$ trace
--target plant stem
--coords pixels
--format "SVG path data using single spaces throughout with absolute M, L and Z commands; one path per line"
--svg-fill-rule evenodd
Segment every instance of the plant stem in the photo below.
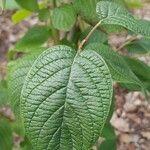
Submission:
M 119 51 L 120 50 L 131 43 L 132 42 L 140 38 L 136 36 L 137 37 L 132 37 L 128 39 L 122 44 L 119 46 L 119 49 L 118 47 L 116 51 Z
M 53 0 L 52 2 L 53 4 L 53 8 L 57 7 L 56 6 L 56 0 Z
M 97 28 L 98 28 L 101 23 L 101 21 L 99 21 L 92 29 L 85 38 L 86 39 L 83 39 L 79 45 L 78 49 L 79 51 L 83 48 L 84 44 L 88 41 L 90 37 Z
M 51 26 L 52 34 L 54 42 L 54 44 L 58 45 L 57 44 L 59 43 L 59 31 L 57 29 L 56 30 L 52 24 L 52 23 L 51 21 Z M 52 4 L 53 10 L 56 6 L 57 8 L 56 0 L 52 0 Z

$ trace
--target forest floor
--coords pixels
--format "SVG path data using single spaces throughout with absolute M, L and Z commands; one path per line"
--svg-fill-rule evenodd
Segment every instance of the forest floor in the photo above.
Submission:
M 150 105 L 147 100 L 146 101 L 142 93 L 138 92 L 130 92 L 130 94 L 127 90 L 120 88 L 117 84 L 115 85 L 114 85 L 116 93 L 115 99 L 115 111 L 111 120 L 111 122 L 116 132 L 118 142 L 117 150 L 150 150 Z M 32 26 L 37 23 L 37 19 L 35 18 L 31 18 L 16 25 L 13 24 L 11 20 L 12 11 L 7 11 L 2 15 L 4 16 L 0 16 L 0 79 L 5 78 L 6 73 L 7 57 L 7 53 L 8 49 L 13 48 L 13 47 L 16 42 L 25 32 L 31 26 Z M 146 6 L 142 9 L 141 9 L 134 11 L 134 13 L 142 18 L 150 20 L 150 5 L 144 5 Z M 115 35 L 111 36 L 109 41 L 113 47 L 117 47 L 126 40 L 126 37 L 118 34 L 119 35 Z M 150 64 L 150 56 L 145 57 L 141 56 L 138 58 L 140 59 L 149 64 Z

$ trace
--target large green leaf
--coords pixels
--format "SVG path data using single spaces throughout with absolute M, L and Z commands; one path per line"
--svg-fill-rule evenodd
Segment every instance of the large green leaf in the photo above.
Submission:
M 137 59 L 130 58 L 128 57 L 124 57 L 125 60 L 132 70 L 139 78 L 140 79 L 143 81 L 149 81 L 149 85 L 150 83 L 150 66 L 149 66 L 143 62 Z
M 96 141 L 100 134 L 109 112 L 112 95 L 112 83 L 110 73 L 107 66 L 104 61 L 98 53 L 89 50 L 85 50 L 79 54 L 67 46 L 57 46 L 47 50 L 40 55 L 33 65 L 27 76 L 22 92 L 21 106 L 22 113 L 24 120 L 27 133 L 33 145 L 36 150 L 49 149 L 65 150 L 78 149 L 89 149 Z
M 16 51 L 24 50 L 22 51 L 24 52 L 28 52 L 31 48 L 35 48 L 40 46 L 47 41 L 50 35 L 50 32 L 48 27 L 46 26 L 35 26 L 30 29 L 28 31 L 17 43 L 16 46 Z
M 38 4 L 38 0 L 15 0 L 21 7 L 26 9 L 30 11 L 37 11 L 39 9 Z
M 90 49 L 94 50 L 100 54 L 105 60 L 109 68 L 112 75 L 112 77 L 115 81 L 120 82 L 136 84 L 140 86 L 141 86 L 141 82 L 140 81 L 132 71 L 125 61 L 124 60 L 121 55 L 120 55 L 112 50 L 112 49 L 105 45 L 100 43 L 93 43 L 88 45 L 87 44 L 86 49 Z
M 140 34 L 146 36 L 150 36 L 150 23 L 149 21 L 136 19 L 131 15 L 125 7 L 121 7 L 123 6 L 118 4 L 119 3 L 104 1 L 100 1 L 97 5 L 96 11 L 99 16 L 99 17 L 102 22 L 102 24 L 106 24 L 119 25 L 124 27 L 138 34 Z
M 60 30 L 70 30 L 71 26 L 72 28 L 73 26 L 74 25 L 76 20 L 76 15 L 77 17 L 75 10 L 74 12 L 74 7 L 73 9 L 72 5 L 64 4 L 66 5 L 63 5 L 54 9 L 52 15 L 52 22 L 54 27 Z

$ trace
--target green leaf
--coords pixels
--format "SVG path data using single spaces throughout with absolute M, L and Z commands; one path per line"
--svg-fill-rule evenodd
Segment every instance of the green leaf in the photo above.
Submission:
M 73 0 L 73 5 L 77 13 L 82 16 L 85 20 L 88 20 L 93 22 L 97 22 L 98 20 L 98 14 L 97 16 L 95 9 L 96 11 L 96 4 L 100 1 L 102 0 Z M 113 1 L 118 3 L 122 5 L 124 4 L 124 2 L 119 0 L 107 0 L 109 1 Z
M 124 58 L 125 60 L 132 70 L 140 80 L 149 82 L 150 85 L 150 66 L 147 65 L 143 62 L 137 59 L 134 59 L 127 57 L 124 56 Z
M 20 22 L 25 19 L 25 18 L 30 16 L 30 15 L 33 13 L 29 11 L 24 9 L 23 9 L 16 11 L 12 16 L 12 20 L 14 24 L 15 22 L 15 24 Z
M 26 77 L 32 65 L 35 60 L 39 55 L 41 53 L 38 49 L 38 52 L 32 52 L 32 54 L 22 57 L 24 58 L 17 59 L 19 60 L 9 62 L 8 67 L 7 77 L 8 87 L 9 101 L 10 99 L 12 109 L 15 114 L 16 120 L 14 124 L 13 125 L 14 130 L 19 134 L 24 135 L 24 128 L 22 122 L 22 120 L 20 114 L 20 97 L 22 88 Z
M 38 16 L 41 22 L 42 21 L 47 21 L 50 17 L 50 12 L 48 8 L 42 8 L 44 9 L 40 9 L 38 12 Z
M 125 4 L 126 3 L 128 7 L 133 9 L 134 8 L 142 8 L 143 6 L 143 2 L 140 0 L 125 0 Z
M 117 147 L 117 139 L 114 128 L 112 126 L 110 122 L 111 119 L 114 111 L 114 106 L 115 108 L 114 103 L 114 97 L 113 95 L 113 100 L 111 106 L 108 117 L 103 129 L 102 133 L 102 137 L 106 139 L 100 144 L 99 150 L 115 150 L 117 149 L 116 145 Z
M 76 14 L 73 7 L 71 6 L 73 5 L 64 4 L 66 5 L 61 5 L 61 6 L 54 9 L 52 15 L 52 20 L 53 26 L 57 29 L 67 31 L 71 29 L 75 23 L 77 15 Z
M 34 49 L 40 46 L 45 43 L 48 39 L 50 35 L 50 32 L 48 27 L 46 26 L 35 26 L 30 29 L 28 31 L 17 43 L 16 46 L 16 51 L 24 50 L 22 51 L 27 52 L 28 52 L 28 50 L 32 49 L 30 48 L 34 48 Z
M 6 0 L 5 7 L 5 9 L 11 10 L 14 9 L 18 9 L 19 7 L 15 1 L 16 0 Z M 0 2 L 0 7 L 3 8 L 3 3 Z M 1 1 L 2 1 L 3 0 L 1 0 Z
M 112 77 L 115 81 L 120 82 L 127 83 L 138 84 L 136 85 L 141 86 L 141 82 L 140 81 L 132 71 L 125 61 L 122 57 L 122 56 L 112 50 L 112 49 L 105 45 L 100 43 L 93 43 L 88 45 L 84 48 L 87 49 L 91 49 L 95 51 L 101 55 L 105 60 L 109 68 L 112 75 Z
M 32 11 L 38 11 L 39 7 L 38 6 L 38 0 L 15 0 L 21 7 L 27 10 Z
M 76 149 L 89 149 L 96 141 L 100 134 L 109 112 L 112 95 L 112 82 L 111 78 L 110 73 L 107 66 L 104 61 L 98 53 L 89 50 L 85 50 L 78 54 L 68 46 L 57 46 L 49 49 L 40 55 L 33 65 L 30 71 L 27 76 L 22 92 L 21 106 L 22 113 L 24 120 L 27 133 L 33 145 L 36 150 L 49 149 L 65 150 Z
M 11 127 L 8 121 L 0 119 L 0 149 L 3 150 L 12 150 L 13 144 L 13 140 Z
M 144 38 L 137 40 L 133 42 L 132 42 L 126 46 L 127 50 L 131 53 L 143 54 L 144 53 L 150 53 L 150 39 L 148 38 Z
M 8 86 L 9 98 L 12 104 L 13 109 L 17 112 L 16 114 L 17 114 L 19 110 L 20 100 L 21 91 L 25 80 L 25 78 L 31 67 L 33 63 L 41 52 L 36 52 L 38 53 L 33 53 L 17 60 L 9 62 L 8 67 L 7 78 Z
M 100 1 L 97 5 L 96 11 L 99 16 L 99 17 L 102 22 L 102 24 L 106 24 L 119 25 L 124 27 L 138 34 L 140 34 L 146 36 L 150 36 L 150 23 L 149 21 L 136 19 L 130 14 L 126 8 L 121 5 L 118 4 L 114 2 L 102 1 Z
M 7 84 L 5 80 L 0 80 L 0 105 L 3 105 L 8 103 L 8 97 Z
M 98 42 L 103 43 L 107 43 L 108 42 L 108 38 L 106 34 L 106 33 L 103 32 L 99 30 L 95 30 L 90 37 L 86 43 L 86 45 L 90 43 L 96 43 L 94 42 L 100 43 Z M 91 30 L 91 28 L 86 29 L 84 32 L 83 32 L 81 36 L 81 40 L 83 40 Z
M 101 144 L 99 150 L 109 150 L 109 149 L 113 150 L 117 150 L 117 146 L 116 148 L 117 144 L 117 138 L 115 134 L 114 129 L 110 123 L 107 123 L 104 127 L 103 132 L 103 136 L 105 139 Z
M 73 0 L 73 5 L 76 11 L 82 18 L 83 19 L 89 24 L 93 26 L 94 25 L 99 21 L 98 15 L 96 13 L 96 4 L 101 0 Z M 109 33 L 115 32 L 119 32 L 123 30 L 123 27 L 111 25 L 103 25 L 105 26 L 101 26 L 102 30 L 103 30 Z M 114 0 L 112 1 L 117 1 L 118 3 L 123 5 L 123 1 L 118 0 Z
M 85 18 L 86 19 L 93 21 L 97 21 L 98 17 L 96 14 L 96 4 L 101 0 L 73 0 L 73 5 L 78 14 Z
M 1 0 L 0 2 L 1 4 L 0 5 L 3 11 L 6 7 L 6 0 Z

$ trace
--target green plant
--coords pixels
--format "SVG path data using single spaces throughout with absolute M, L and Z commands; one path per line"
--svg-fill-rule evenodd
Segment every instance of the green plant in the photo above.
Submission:
M 141 39 L 137 38 L 133 40 L 129 40 L 119 47 L 118 51 L 126 47 L 130 52 L 134 44 L 134 52 L 139 49 L 136 46 L 137 42 L 144 49 L 143 53 L 147 54 L 149 50 L 143 41 L 148 43 L 150 34 L 150 21 L 142 20 L 136 18 L 128 11 L 129 1 L 109 0 L 105 1 L 99 0 L 77 0 L 69 1 L 43 0 L 39 2 L 36 0 L 15 0 L 22 8 L 15 13 L 12 17 L 13 23 L 18 23 L 27 17 L 33 14 L 37 14 L 42 25 L 37 25 L 33 27 L 16 43 L 15 48 L 10 50 L 8 53 L 9 62 L 7 79 L 9 100 L 11 101 L 11 105 L 16 115 L 16 122 L 13 128 L 26 139 L 23 144 L 25 150 L 27 144 L 27 149 L 33 145 L 31 149 L 42 150 L 69 150 L 73 149 L 80 150 L 89 150 L 95 143 L 99 136 L 103 137 L 107 140 L 100 146 L 100 149 L 105 149 L 111 144 L 114 150 L 116 147 L 116 139 L 114 131 L 109 122 L 112 114 L 110 110 L 112 102 L 113 89 L 112 82 L 117 82 L 122 86 L 130 90 L 141 90 L 147 97 L 147 92 L 150 88 L 150 79 L 148 75 L 150 72 L 150 67 L 138 60 L 124 56 L 111 48 L 108 43 L 108 34 L 122 31 L 126 32 L 132 36 L 139 34 L 143 36 Z M 16 59 L 17 53 L 22 54 L 21 58 Z M 148 74 L 143 74 L 145 70 Z M 137 70 L 139 66 L 141 71 Z M 27 141 L 31 141 L 31 145 Z

